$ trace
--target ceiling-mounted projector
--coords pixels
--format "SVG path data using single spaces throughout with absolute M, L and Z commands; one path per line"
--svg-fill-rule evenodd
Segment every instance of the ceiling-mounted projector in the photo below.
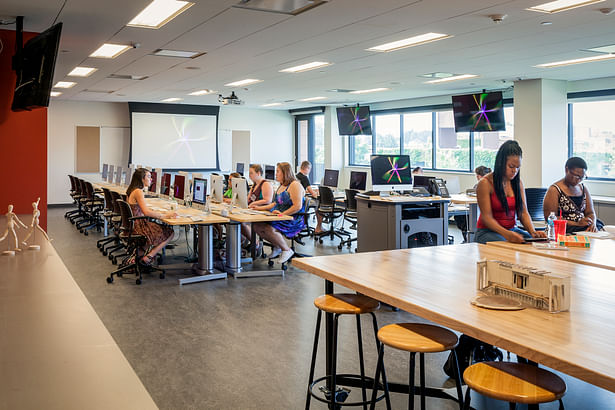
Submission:
M 240 100 L 233 91 L 232 93 L 231 91 L 231 95 L 223 98 L 222 94 L 219 94 L 218 99 L 218 101 L 224 105 L 240 105 L 244 104 L 244 101 Z

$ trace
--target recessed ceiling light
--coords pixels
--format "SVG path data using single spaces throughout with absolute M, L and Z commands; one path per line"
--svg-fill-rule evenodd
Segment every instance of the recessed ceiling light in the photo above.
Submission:
M 375 92 L 386 91 L 390 90 L 390 88 L 373 88 L 375 89 L 370 89 L 358 90 L 350 92 L 350 94 L 362 94 Z
M 152 55 L 169 57 L 188 58 L 195 58 L 205 54 L 205 52 L 191 51 L 176 50 L 164 49 L 158 49 L 152 53 Z
M 206 89 L 202 89 L 204 90 L 200 90 L 189 93 L 189 95 L 194 96 L 200 96 L 214 93 L 217 91 Z
M 127 26 L 134 27 L 157 29 L 161 27 L 186 10 L 194 4 L 186 1 L 166 0 L 154 0 L 128 23 Z
M 115 58 L 126 51 L 131 48 L 131 46 L 118 44 L 105 43 L 92 53 L 89 57 L 100 58 Z
M 121 74 L 117 74 L 113 73 L 115 74 L 109 74 L 107 78 L 117 79 L 132 80 L 143 80 L 148 78 L 148 76 L 142 75 L 137 75 Z
M 548 21 L 542 21 L 540 24 L 544 26 L 547 26 L 552 25 L 552 22 Z
M 613 45 L 608 45 L 590 48 L 582 51 L 589 51 L 601 53 L 615 54 L 615 44 L 611 44 Z
M 75 67 L 72 71 L 68 73 L 68 76 L 85 77 L 87 77 L 96 71 L 97 71 L 97 68 L 87 67 Z
M 445 78 L 441 78 L 424 82 L 427 84 L 434 84 L 448 82 L 478 77 L 478 75 L 468 74 L 464 74 L 460 75 L 456 75 L 449 77 Z
M 225 86 L 230 87 L 245 86 L 254 84 L 262 82 L 264 80 L 252 79 L 243 79 L 245 80 L 241 80 L 225 84 Z
M 59 81 L 52 87 L 57 88 L 70 88 L 76 85 L 76 83 L 75 82 L 63 81 Z
M 280 70 L 279 72 L 292 73 L 296 73 L 303 72 L 324 67 L 332 65 L 332 63 L 326 62 L 315 61 L 315 62 L 308 63 Z
M 177 102 L 182 100 L 182 98 L 172 97 L 171 98 L 167 98 L 160 101 L 162 102 Z
M 319 96 L 317 97 L 313 97 L 301 99 L 299 99 L 299 101 L 306 102 L 322 100 L 328 98 L 326 97 Z
M 604 54 L 600 55 L 575 59 L 561 61 L 541 64 L 533 66 L 539 68 L 550 68 L 571 65 L 584 63 L 601 61 L 606 60 L 615 59 L 615 54 Z
M 63 94 L 61 93 L 63 92 L 55 91 L 51 91 L 50 94 L 51 97 L 57 97 Z
M 283 104 L 281 103 L 277 102 L 275 103 L 271 103 L 260 105 L 263 107 L 269 107 L 280 106 Z
M 557 0 L 553 1 L 528 8 L 527 10 L 540 12 L 547 13 L 555 13 L 572 9 L 589 5 L 605 1 L 606 0 Z
M 454 76 L 455 74 L 447 72 L 431 72 L 433 73 L 428 73 L 420 75 L 419 76 L 419 77 L 436 79 L 441 78 L 446 78 Z
M 409 38 L 396 41 L 369 48 L 366 50 L 369 51 L 388 52 L 419 45 L 431 42 L 453 37 L 452 35 L 443 34 L 430 32 L 425 34 L 414 36 Z

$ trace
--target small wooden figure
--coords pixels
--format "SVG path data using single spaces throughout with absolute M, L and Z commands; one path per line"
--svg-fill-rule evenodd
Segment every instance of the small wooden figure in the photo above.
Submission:
M 8 247 L 7 250 L 2 252 L 2 255 L 14 255 L 16 251 L 22 250 L 18 248 L 18 239 L 15 231 L 15 227 L 19 228 L 20 224 L 23 228 L 27 228 L 27 226 L 21 222 L 15 213 L 13 213 L 13 205 L 8 205 L 8 211 L 6 215 L 7 219 L 7 226 L 5 232 L 1 238 L 0 236 L 0 243 L 7 238 L 7 243 Z M 13 250 L 10 249 L 10 241 L 7 237 L 10 231 L 14 239 L 14 243 L 15 245 Z M 19 224 L 16 227 L 15 223 Z
M 38 205 L 40 201 L 40 196 L 36 202 L 32 203 L 33 210 L 33 214 L 32 221 L 30 226 L 26 237 L 22 243 L 24 246 L 28 246 L 27 242 L 31 235 L 36 234 L 36 230 L 39 230 L 43 235 L 47 241 L 51 241 L 45 231 L 40 227 L 39 222 L 40 211 L 38 209 Z M 29 249 L 36 250 L 40 249 L 40 245 L 33 244 L 29 246 Z

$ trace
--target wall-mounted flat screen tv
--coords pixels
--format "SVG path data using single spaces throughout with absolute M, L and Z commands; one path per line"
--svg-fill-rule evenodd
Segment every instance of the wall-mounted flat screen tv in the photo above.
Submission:
M 372 132 L 369 106 L 362 106 L 358 107 L 338 107 L 337 111 L 338 127 L 339 135 L 371 135 Z
M 505 131 L 505 122 L 502 92 L 485 92 L 482 93 L 454 96 L 452 98 L 455 127 L 455 132 L 478 132 Z

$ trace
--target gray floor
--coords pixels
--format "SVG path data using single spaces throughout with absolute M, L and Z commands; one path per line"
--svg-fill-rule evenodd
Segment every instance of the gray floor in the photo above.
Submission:
M 104 280 L 115 267 L 96 249 L 96 241 L 103 236 L 95 231 L 86 237 L 78 232 L 63 216 L 65 208 L 49 208 L 48 229 L 54 245 L 71 273 L 158 405 L 162 409 L 299 409 L 304 407 L 306 388 L 316 315 L 312 300 L 324 291 L 322 279 L 290 267 L 285 277 L 231 279 L 179 286 L 176 278 L 186 276 L 180 273 L 168 273 L 166 279 L 161 280 L 156 276 L 147 276 L 141 286 L 136 285 L 132 275 L 117 279 L 111 286 Z M 567 409 L 615 409 L 615 395 L 565 375 L 568 391 L 564 401 Z M 339 371 L 358 373 L 355 323 L 351 318 L 341 318 Z M 388 349 L 385 359 L 389 380 L 403 382 L 408 380 L 408 355 Z M 444 354 L 427 355 L 427 385 L 452 387 L 441 369 L 446 358 Z M 370 323 L 366 317 L 363 322 L 364 344 L 367 372 L 372 376 L 375 369 L 376 353 Z M 404 312 L 394 312 L 384 307 L 378 314 L 379 325 L 421 319 Z M 309 243 L 302 252 L 319 255 L 338 253 L 337 244 L 326 241 L 323 245 Z M 472 406 L 478 409 L 508 409 L 507 405 L 472 394 Z M 182 231 L 177 248 L 168 252 L 167 259 L 181 260 L 186 254 L 185 238 Z M 428 398 L 426 407 L 434 409 L 456 409 L 455 402 Z M 407 408 L 407 395 L 392 394 L 393 408 Z M 316 373 L 322 376 L 324 365 L 324 350 L 319 348 L 319 359 Z M 360 400 L 360 390 L 354 388 L 349 399 Z M 327 407 L 313 401 L 312 409 L 323 409 Z M 457 244 L 461 239 L 459 231 L 453 230 Z M 540 408 L 553 409 L 558 407 L 553 403 Z M 381 402 L 377 408 L 386 408 Z

